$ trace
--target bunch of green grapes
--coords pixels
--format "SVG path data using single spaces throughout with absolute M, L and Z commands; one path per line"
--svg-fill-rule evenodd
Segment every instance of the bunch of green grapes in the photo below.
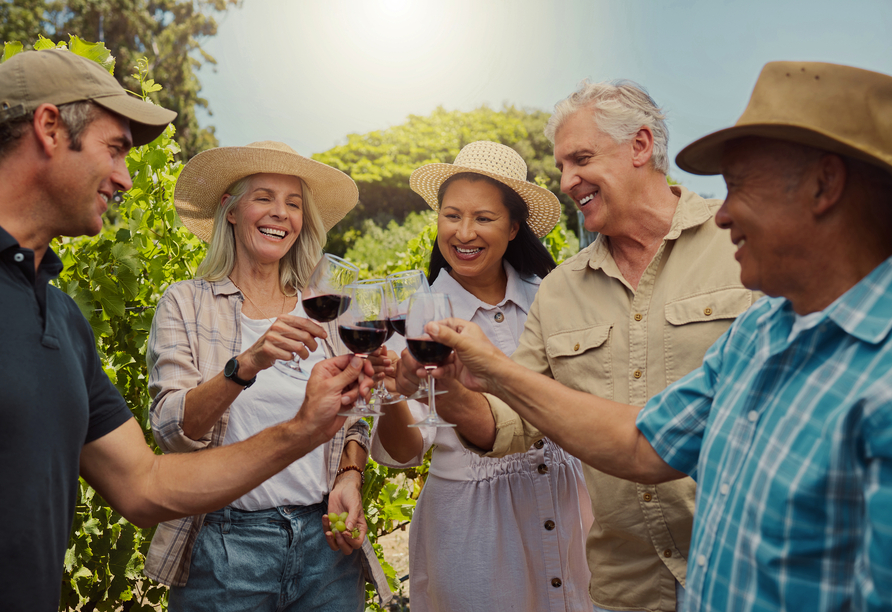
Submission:
M 339 532 L 344 534 L 347 530 L 345 522 L 349 515 L 346 511 L 339 514 L 333 512 L 328 515 L 330 523 L 330 528 L 333 533 Z M 355 527 L 350 534 L 353 539 L 358 539 L 360 534 L 359 529 Z

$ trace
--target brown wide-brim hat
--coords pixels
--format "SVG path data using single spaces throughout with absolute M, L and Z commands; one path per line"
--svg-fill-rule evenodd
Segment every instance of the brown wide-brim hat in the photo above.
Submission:
M 842 65 L 808 62 L 770 62 L 763 68 L 746 109 L 735 125 L 708 135 L 688 145 L 676 156 L 676 163 L 682 170 L 700 175 L 721 174 L 721 158 L 726 143 L 731 140 L 749 136 L 765 137 L 809 146 L 821 150 L 848 156 L 879 166 L 892 173 L 892 76 Z
M 559 200 L 552 192 L 526 180 L 527 167 L 522 157 L 510 147 L 499 143 L 487 141 L 477 141 L 462 147 L 453 164 L 443 163 L 429 164 L 416 169 L 410 176 L 410 188 L 421 196 L 433 210 L 439 211 L 439 204 L 437 198 L 440 187 L 447 179 L 456 174 L 469 172 L 485 175 L 506 185 L 518 193 L 528 206 L 529 212 L 527 224 L 537 237 L 541 238 L 550 232 L 560 219 L 561 207 Z
M 48 49 L 40 51 L 25 51 L 17 54 L 0 65 L 0 123 L 15 119 L 33 111 L 42 104 L 62 105 L 75 102 L 90 101 L 129 120 L 132 139 L 135 146 L 147 144 L 160 135 L 169 124 L 178 114 L 145 101 L 126 92 L 110 73 L 98 63 L 63 49 Z
M 174 197 L 176 208 L 182 222 L 192 233 L 207 243 L 212 237 L 214 216 L 227 189 L 240 179 L 259 173 L 282 174 L 301 178 L 310 190 L 318 213 L 327 232 L 357 204 L 359 195 L 355 182 L 346 174 L 330 166 L 300 155 L 286 144 L 273 141 L 262 141 L 239 147 L 220 147 L 199 153 L 186 164 L 177 180 Z

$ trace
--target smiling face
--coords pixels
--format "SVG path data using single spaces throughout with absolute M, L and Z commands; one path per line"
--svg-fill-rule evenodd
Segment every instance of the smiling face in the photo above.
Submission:
M 46 181 L 55 209 L 52 213 L 55 227 L 54 234 L 68 236 L 97 235 L 103 227 L 102 217 L 116 191 L 127 191 L 133 186 L 125 160 L 133 142 L 128 120 L 99 109 L 93 109 L 98 115 L 86 128 L 81 136 L 81 147 L 79 151 L 70 149 L 66 131 L 64 144 L 58 148 L 58 157 Z
M 503 202 L 502 193 L 497 187 L 487 182 L 458 179 L 448 185 L 443 195 L 438 217 L 438 246 L 446 261 L 451 268 L 451 275 L 460 282 L 465 278 L 487 278 L 502 274 L 502 259 L 509 243 L 517 234 L 520 223 L 511 220 L 509 211 Z
M 567 118 L 555 134 L 554 154 L 556 166 L 561 172 L 561 190 L 572 198 L 584 216 L 584 227 L 589 231 L 613 235 L 623 226 L 631 212 L 629 205 L 631 189 L 630 182 L 636 180 L 636 167 L 633 161 L 633 148 L 631 143 L 616 143 L 611 137 L 599 131 L 590 109 L 582 109 Z
M 716 223 L 724 229 L 729 229 L 731 241 L 738 247 L 735 257 L 741 266 L 741 282 L 748 288 L 762 291 L 771 296 L 789 296 L 795 293 L 805 277 L 803 271 L 809 269 L 811 243 L 814 236 L 809 208 L 813 200 L 813 183 L 810 179 L 811 157 L 800 147 L 765 138 L 744 138 L 729 142 L 722 157 L 722 173 L 728 187 L 728 196 L 716 216 Z
M 249 177 L 245 194 L 232 210 L 225 216 L 234 229 L 237 261 L 241 264 L 269 265 L 277 262 L 288 253 L 296 241 L 302 228 L 303 212 L 302 183 L 298 177 L 276 174 L 257 174 Z M 226 194 L 221 202 L 224 207 L 231 196 Z

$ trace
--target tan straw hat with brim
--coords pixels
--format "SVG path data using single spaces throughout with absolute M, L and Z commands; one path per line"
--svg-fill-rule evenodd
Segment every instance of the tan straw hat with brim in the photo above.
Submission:
M 0 124 L 24 116 L 43 104 L 61 105 L 75 102 L 90 101 L 129 120 L 133 144 L 139 146 L 149 143 L 161 134 L 169 123 L 175 119 L 177 113 L 144 101 L 126 92 L 110 73 L 96 62 L 62 49 L 48 49 L 40 51 L 26 51 L 19 53 L 0 65 Z
M 432 209 L 438 212 L 439 206 L 437 197 L 440 187 L 447 179 L 456 174 L 468 172 L 485 175 L 502 183 L 515 190 L 526 203 L 529 209 L 528 225 L 539 239 L 549 233 L 560 220 L 561 206 L 559 200 L 552 192 L 526 180 L 527 167 L 522 157 L 510 147 L 490 141 L 477 141 L 462 147 L 453 164 L 443 163 L 429 164 L 416 169 L 410 176 L 410 188 L 423 197 Z
M 758 136 L 796 143 L 862 160 L 892 172 L 892 76 L 837 64 L 805 62 L 770 62 L 763 68 L 746 109 L 735 125 L 708 135 L 688 145 L 677 155 L 676 162 L 682 170 L 701 175 L 712 175 L 721 173 L 721 159 L 725 144 L 730 140 L 750 136 Z
M 182 222 L 194 234 L 206 242 L 212 237 L 214 215 L 227 189 L 238 180 L 254 174 L 263 173 L 281 174 L 300 177 L 312 192 L 313 200 L 327 232 L 357 204 L 359 193 L 355 183 L 348 175 L 332 167 L 300 155 L 283 143 L 272 141 L 262 141 L 239 147 L 221 147 L 201 152 L 190 160 L 183 169 L 177 181 L 175 191 L 175 205 Z

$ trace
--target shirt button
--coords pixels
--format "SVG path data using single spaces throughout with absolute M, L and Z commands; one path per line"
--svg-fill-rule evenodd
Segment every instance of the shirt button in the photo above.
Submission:
M 535 449 L 541 449 L 545 446 L 544 440 L 540 439 L 541 440 L 537 440 L 534 444 Z
M 702 554 L 697 557 L 697 561 L 698 565 L 702 567 L 706 565 L 706 557 Z
M 704 312 L 704 315 L 709 316 L 713 313 L 713 310 L 711 308 L 707 307 L 706 307 L 703 312 Z
M 544 523 L 544 528 L 549 531 L 553 530 L 555 528 L 555 524 L 553 520 L 549 520 Z
M 720 487 L 720 491 L 722 495 L 726 495 L 729 493 L 730 489 L 729 485 L 727 483 L 723 483 Z
M 635 370 L 633 373 L 634 378 L 639 379 L 641 378 L 642 374 L 643 373 L 639 370 Z
M 645 502 L 650 502 L 652 499 L 652 495 L 649 493 L 644 493 L 642 497 Z
M 540 464 L 537 468 L 538 473 L 542 474 L 546 474 L 548 471 L 548 466 L 545 464 Z
M 15 253 L 14 258 L 13 258 L 15 262 L 20 263 L 24 260 L 25 256 L 21 253 Z
M 499 312 L 497 312 L 494 316 L 494 320 L 498 323 L 500 323 L 504 321 L 504 317 L 503 313 Z
M 753 410 L 748 413 L 747 417 L 750 422 L 755 422 L 758 418 L 758 413 L 754 410 Z
M 578 343 L 576 343 L 573 350 L 576 351 L 578 351 L 580 348 L 580 344 Z
M 641 321 L 643 317 L 642 316 L 640 313 L 636 313 L 634 316 L 635 321 Z
M 553 578 L 551 581 L 552 586 L 556 588 L 558 588 L 562 586 L 562 581 L 558 578 Z
M 667 549 L 663 551 L 663 556 L 667 558 L 671 558 L 672 557 L 672 553 L 671 549 Z

